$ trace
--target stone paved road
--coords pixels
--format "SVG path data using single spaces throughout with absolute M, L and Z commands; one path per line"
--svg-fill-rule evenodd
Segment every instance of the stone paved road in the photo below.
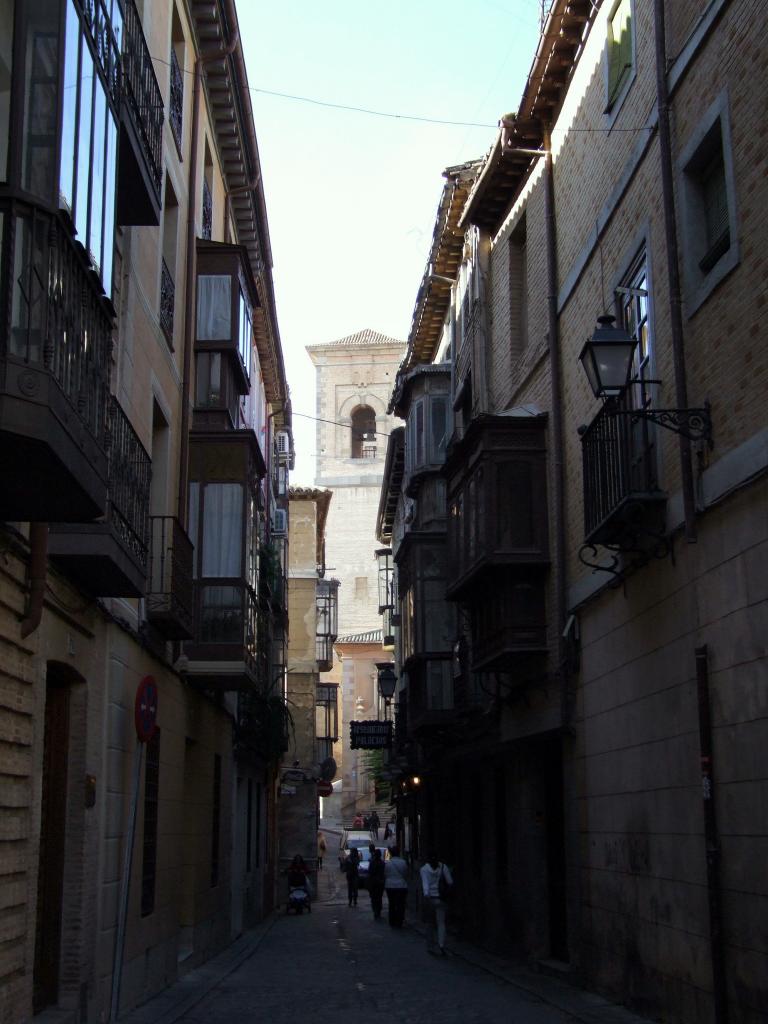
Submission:
M 458 957 L 436 958 L 427 952 L 423 935 L 409 928 L 396 932 L 384 921 L 374 922 L 367 895 L 361 892 L 359 907 L 350 909 L 343 898 L 322 886 L 329 898 L 315 903 L 311 914 L 278 916 L 252 954 L 176 1020 L 194 1024 L 239 1024 L 264 1021 L 273 1024 L 300 1024 L 323 1020 L 339 1024 L 358 1022 L 403 1024 L 560 1024 L 573 1018 Z

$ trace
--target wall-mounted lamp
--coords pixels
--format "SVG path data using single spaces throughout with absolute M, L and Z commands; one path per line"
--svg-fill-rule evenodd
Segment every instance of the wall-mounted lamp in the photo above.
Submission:
M 615 317 L 602 315 L 598 320 L 598 326 L 590 339 L 585 343 L 579 357 L 594 395 L 604 399 L 619 399 L 632 383 L 652 383 L 631 378 L 634 354 L 638 341 L 625 330 L 615 326 Z M 684 436 L 691 440 L 705 440 L 712 446 L 712 428 L 709 404 L 702 408 L 682 409 L 622 408 L 614 400 L 609 407 L 611 415 L 628 415 L 632 422 L 646 420 Z

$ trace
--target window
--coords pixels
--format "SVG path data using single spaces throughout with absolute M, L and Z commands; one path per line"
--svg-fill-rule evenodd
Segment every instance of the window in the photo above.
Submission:
M 634 260 L 628 272 L 616 289 L 616 301 L 618 309 L 618 318 L 629 334 L 636 338 L 638 343 L 635 351 L 632 377 L 639 382 L 633 387 L 632 399 L 634 407 L 641 408 L 651 403 L 651 398 L 649 381 L 652 376 L 651 370 L 652 348 L 649 315 L 649 281 L 647 267 L 646 252 L 642 251 Z
M 376 418 L 373 409 L 367 406 L 360 406 L 352 412 L 351 447 L 351 458 L 371 458 L 376 456 Z
M 172 132 L 180 158 L 182 154 L 183 111 L 184 89 L 184 74 L 185 52 L 184 37 L 180 19 L 176 8 L 174 5 L 172 24 L 172 44 L 170 54 L 170 98 L 168 116 Z
M 724 92 L 707 111 L 681 155 L 682 183 L 682 223 L 684 242 L 682 249 L 685 277 L 687 312 L 692 315 L 714 288 L 738 264 L 737 221 L 727 96 Z
M 8 181 L 8 157 L 10 130 L 10 111 L 11 89 L 13 62 L 12 52 L 14 15 L 14 0 L 0 0 L 0 17 L 5 30 L 0 38 L 0 181 Z
M 117 127 L 114 109 L 117 86 L 122 18 L 117 0 L 107 1 L 97 15 L 87 6 L 82 19 L 75 4 L 70 0 L 66 13 L 61 145 L 58 179 L 59 205 L 69 213 L 79 241 L 85 247 L 99 275 L 106 294 L 111 298 L 116 207 Z M 51 152 L 55 152 L 55 124 L 56 36 L 36 30 L 32 41 L 30 97 L 27 110 L 24 187 L 45 198 L 50 196 Z M 47 143 L 48 132 L 45 110 L 53 102 L 53 143 Z M 53 71 L 48 75 L 51 58 L 54 62 Z
M 214 753 L 212 798 L 211 821 L 211 870 L 210 881 L 211 887 L 217 886 L 219 881 L 220 851 L 221 792 L 221 768 L 222 764 L 221 755 Z
M 163 214 L 163 227 L 160 296 L 160 326 L 171 348 L 173 348 L 173 339 L 178 228 L 179 207 L 176 195 L 167 174 L 165 180 L 165 192 Z
M 198 279 L 197 340 L 231 340 L 231 277 L 227 275 L 209 275 L 199 274 Z
M 617 112 L 632 79 L 634 47 L 633 0 L 619 0 L 608 19 L 606 67 L 606 113 Z
M 524 216 L 511 235 L 509 241 L 509 279 L 510 285 L 509 298 L 511 354 L 514 359 L 522 353 L 527 343 L 527 308 L 528 304 L 527 287 L 527 275 L 526 220 Z
M 202 186 L 202 238 L 208 240 L 212 239 L 212 195 L 213 163 L 208 143 L 206 139 L 205 148 L 205 155 L 204 172 Z
M 160 730 L 156 729 L 152 737 L 146 745 L 145 780 L 144 795 L 144 825 L 142 867 L 141 912 L 142 916 L 147 916 L 154 911 L 155 903 L 159 792 L 159 760 Z

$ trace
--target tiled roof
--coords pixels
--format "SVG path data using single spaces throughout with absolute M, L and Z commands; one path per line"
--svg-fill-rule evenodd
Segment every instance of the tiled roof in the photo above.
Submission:
M 344 643 L 349 644 L 380 644 L 382 641 L 382 629 L 375 629 L 375 630 L 342 636 L 337 637 L 335 643 L 340 644 Z
M 394 338 L 369 329 L 364 329 L 355 333 L 336 340 L 324 343 L 306 346 L 307 352 L 318 349 L 335 348 L 363 347 L 383 345 L 405 347 L 406 342 L 402 339 Z

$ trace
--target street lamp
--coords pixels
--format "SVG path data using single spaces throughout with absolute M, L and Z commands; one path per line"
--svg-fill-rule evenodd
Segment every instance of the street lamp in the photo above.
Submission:
M 378 664 L 378 687 L 380 695 L 388 705 L 394 695 L 397 683 L 397 677 L 390 662 Z
M 598 316 L 598 326 L 592 336 L 585 344 L 579 356 L 594 396 L 609 400 L 606 404 L 606 412 L 612 416 L 626 416 L 633 423 L 644 421 L 663 427 L 694 441 L 703 440 L 713 447 L 711 416 L 708 402 L 702 408 L 660 409 L 647 406 L 640 408 L 618 402 L 631 383 L 651 384 L 661 382 L 647 380 L 639 382 L 631 376 L 634 352 L 638 342 L 627 331 L 614 325 L 615 319 L 612 315 Z
M 629 385 L 634 351 L 638 342 L 625 330 L 615 326 L 615 317 L 608 315 L 598 317 L 598 326 L 591 337 L 585 344 L 579 357 L 595 397 L 606 398 L 619 396 Z

